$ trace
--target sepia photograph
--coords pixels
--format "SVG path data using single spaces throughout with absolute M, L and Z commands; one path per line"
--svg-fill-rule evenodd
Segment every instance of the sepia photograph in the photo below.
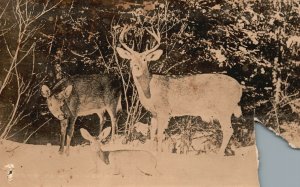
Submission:
M 255 137 L 255 124 L 261 124 L 289 144 L 291 148 L 300 149 L 300 4 L 299 0 L 0 0 L 0 187 L 79 187 L 85 186 L 98 187 L 132 186 L 229 187 L 260 187 L 258 172 L 259 160 Z

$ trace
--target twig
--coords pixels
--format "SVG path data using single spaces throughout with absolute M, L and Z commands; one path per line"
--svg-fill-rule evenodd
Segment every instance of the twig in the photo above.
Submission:
M 26 138 L 23 142 L 23 143 L 27 143 L 27 142 L 31 137 L 33 134 L 34 134 L 41 128 L 51 120 L 52 119 L 49 119 L 40 126 Z
M 21 146 L 16 146 L 16 147 L 10 150 L 5 151 L 9 153 L 12 152 Z

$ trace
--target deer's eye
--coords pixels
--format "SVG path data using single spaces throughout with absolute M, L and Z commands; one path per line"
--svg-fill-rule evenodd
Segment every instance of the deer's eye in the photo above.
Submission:
M 62 99 L 60 98 L 62 97 L 58 94 L 53 96 L 55 97 L 54 98 L 58 100 Z
M 60 108 L 61 111 L 63 111 L 64 107 L 63 103 L 59 108 Z

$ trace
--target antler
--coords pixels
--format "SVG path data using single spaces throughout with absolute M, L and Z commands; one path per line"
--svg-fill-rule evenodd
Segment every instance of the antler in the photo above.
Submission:
M 157 42 L 157 44 L 151 49 L 147 50 L 143 52 L 144 55 L 151 54 L 149 53 L 153 52 L 159 48 L 161 41 L 161 36 L 159 31 L 155 32 L 153 27 L 152 26 L 152 31 L 150 31 L 150 30 L 146 28 L 146 30 L 150 35 L 154 37 L 154 38 Z M 131 48 L 127 45 L 124 43 L 124 37 L 125 33 L 127 33 L 132 27 L 133 26 L 125 25 L 121 32 L 119 39 L 119 40 L 121 44 L 128 52 L 132 53 L 136 52 L 133 50 L 134 46 L 134 44 L 132 48 Z
M 121 44 L 128 52 L 132 53 L 136 52 L 133 50 L 134 46 L 133 44 L 133 48 L 131 48 L 124 43 L 124 37 L 125 33 L 126 33 L 133 27 L 126 25 L 125 25 L 121 32 L 119 39 L 119 40 Z
M 155 46 L 151 49 L 145 51 L 144 54 L 147 55 L 151 53 L 152 52 L 153 52 L 159 48 L 161 41 L 161 36 L 159 31 L 155 32 L 153 27 L 152 26 L 152 31 L 150 31 L 150 30 L 146 28 L 147 32 L 152 36 L 154 37 L 154 38 L 157 42 L 156 46 Z

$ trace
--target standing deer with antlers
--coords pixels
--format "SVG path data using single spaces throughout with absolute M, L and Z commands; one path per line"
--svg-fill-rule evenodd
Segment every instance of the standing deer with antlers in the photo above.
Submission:
M 145 108 L 150 111 L 152 115 L 151 122 L 151 140 L 154 140 L 157 129 L 158 150 L 161 151 L 162 147 L 163 134 L 168 125 L 170 117 L 175 116 L 182 116 L 186 115 L 195 116 L 201 116 L 202 120 L 206 121 L 210 121 L 214 119 L 218 120 L 221 126 L 223 134 L 223 139 L 219 154 L 224 154 L 227 145 L 233 133 L 231 122 L 232 114 L 239 118 L 242 114 L 239 104 L 242 94 L 242 86 L 234 79 L 226 75 L 218 74 L 204 74 L 190 75 L 177 77 L 162 75 L 150 74 L 148 67 L 148 63 L 159 59 L 163 52 L 159 48 L 161 41 L 160 33 L 146 29 L 149 34 L 156 40 L 157 44 L 152 48 L 140 53 L 134 50 L 124 43 L 124 35 L 132 28 L 126 25 L 119 36 L 120 43 L 124 48 L 117 47 L 116 49 L 121 58 L 130 60 L 130 64 L 133 77 L 139 96 L 140 101 Z

